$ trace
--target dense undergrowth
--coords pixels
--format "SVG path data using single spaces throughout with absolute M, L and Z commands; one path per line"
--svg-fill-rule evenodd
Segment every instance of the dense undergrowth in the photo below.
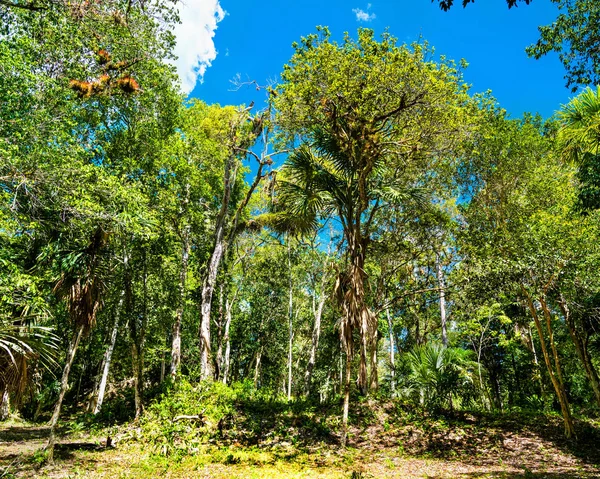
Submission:
M 56 453 L 57 463 L 53 466 L 46 464 L 42 449 L 46 436 L 43 426 L 17 421 L 0 430 L 0 467 L 8 457 L 4 472 L 11 473 L 5 477 L 128 477 L 195 477 L 202 470 L 210 477 L 425 477 L 411 474 L 411 463 L 440 473 L 431 477 L 453 477 L 452 473 L 470 467 L 467 477 L 480 471 L 492 471 L 490 477 L 549 477 L 564 478 L 595 477 L 600 463 L 600 420 L 587 418 L 576 419 L 577 439 L 565 440 L 561 417 L 557 414 L 543 414 L 533 411 L 492 412 L 432 409 L 418 406 L 404 399 L 384 397 L 354 397 L 349 422 L 349 443 L 345 449 L 340 446 L 341 423 L 340 418 L 341 399 L 337 396 L 323 403 L 311 398 L 300 398 L 288 401 L 286 396 L 264 389 L 257 389 L 249 382 L 227 386 L 217 382 L 191 383 L 182 378 L 176 385 L 168 384 L 153 398 L 139 422 L 128 420 L 116 421 L 122 403 L 115 403 L 119 409 L 113 413 L 109 402 L 102 415 L 73 415 L 60 432 L 61 440 Z M 2 444 L 24 444 L 33 442 L 29 450 L 20 445 L 12 454 L 2 450 Z M 96 469 L 99 462 L 107 468 L 102 475 Z M 541 471 L 539 476 L 529 475 L 529 471 Z M 510 475 L 522 470 L 522 476 Z M 112 446 L 105 446 L 109 436 Z M 552 470 L 555 476 L 543 475 Z
M 200 383 L 195 385 L 183 380 L 160 395 L 150 405 L 139 423 L 124 424 L 113 430 L 117 441 L 123 443 L 137 443 L 155 455 L 181 459 L 186 456 L 207 454 L 207 448 L 219 457 L 219 451 L 226 451 L 225 462 L 231 452 L 257 448 L 262 451 L 293 450 L 297 452 L 326 448 L 338 448 L 341 430 L 339 397 L 323 403 L 310 399 L 287 400 L 285 396 L 254 388 L 251 383 L 237 383 L 230 387 L 219 383 Z M 511 438 L 519 436 L 540 438 L 579 457 L 600 463 L 600 421 L 583 417 L 576 420 L 577 439 L 564 439 L 561 417 L 557 413 L 546 414 L 530 411 L 499 412 L 430 410 L 396 398 L 357 398 L 350 415 L 349 448 L 378 450 L 393 447 L 401 454 L 416 457 L 477 460 L 510 448 Z

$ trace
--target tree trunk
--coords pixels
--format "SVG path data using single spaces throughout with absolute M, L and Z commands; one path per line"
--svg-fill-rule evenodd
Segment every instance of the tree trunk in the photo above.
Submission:
M 225 313 L 226 319 L 224 331 L 223 342 L 225 345 L 225 352 L 223 356 L 223 363 L 221 368 L 222 374 L 222 382 L 227 385 L 230 367 L 230 351 L 231 347 L 230 342 L 230 328 L 232 316 L 231 312 L 233 304 L 233 299 L 230 301 L 226 301 Z
M 370 336 L 369 346 L 370 362 L 370 374 L 369 387 L 370 391 L 375 392 L 378 390 L 378 346 L 379 336 L 378 331 L 376 328 Z
M 263 347 L 262 349 L 262 345 L 257 352 L 255 365 L 254 378 L 254 387 L 258 389 L 258 382 L 260 374 L 260 368 L 262 353 Z
M 314 303 L 314 296 L 313 299 L 313 311 L 315 320 L 313 328 L 311 346 L 307 368 L 305 374 L 305 392 L 309 396 L 311 387 L 313 370 L 316 363 L 316 355 L 320 338 L 321 320 L 322 314 L 326 300 L 326 296 L 323 291 L 316 309 Z
M 0 401 L 0 421 L 4 421 L 9 417 L 10 411 L 10 396 L 9 391 L 7 386 L 5 384 Z
M 46 447 L 47 455 L 47 460 L 49 463 L 53 463 L 53 455 L 56 438 L 56 426 L 58 422 L 61 410 L 63 400 L 68 388 L 69 375 L 84 328 L 83 324 L 78 326 L 73 335 L 67 352 L 67 360 L 63 370 L 59 393 L 50 422 L 50 433 L 48 443 Z
M 212 300 L 217 276 L 221 261 L 227 247 L 225 236 L 226 219 L 237 170 L 236 165 L 235 156 L 231 155 L 226 161 L 224 173 L 224 187 L 221 207 L 216 219 L 215 226 L 215 237 L 214 246 L 203 283 L 201 299 L 200 349 L 200 358 L 201 378 L 206 380 L 214 378 L 214 373 L 211 355 L 211 346 L 210 323 Z
M 436 254 L 436 265 L 437 277 L 439 289 L 439 303 L 441 320 L 442 338 L 442 344 L 446 347 L 448 346 L 447 329 L 446 311 L 445 292 L 445 282 L 443 269 L 440 256 L 439 254 Z
M 175 380 L 181 364 L 181 328 L 185 305 L 186 283 L 189 258 L 190 242 L 190 226 L 186 225 L 183 229 L 182 236 L 182 248 L 181 265 L 179 277 L 179 290 L 178 307 L 176 311 L 176 317 L 173 326 L 171 355 L 170 376 L 172 380 Z
M 529 339 L 531 343 L 531 351 L 533 355 L 534 366 L 537 373 L 538 382 L 540 387 L 540 394 L 546 404 L 546 399 L 547 395 L 543 380 L 542 379 L 542 371 L 533 339 L 533 336 L 531 326 L 528 326 Z
M 527 301 L 527 305 L 534 320 L 539 336 L 545 363 L 558 399 L 560 404 L 565 428 L 565 436 L 568 438 L 575 436 L 575 431 L 566 392 L 562 378 L 562 373 L 558 356 L 553 338 L 553 331 L 551 325 L 551 319 L 543 295 L 539 298 L 544 314 L 548 331 L 549 339 L 554 358 L 554 367 L 552 364 L 547 346 L 542 323 L 537 313 L 535 306 L 531 297 L 525 288 L 522 285 L 521 288 Z
M 351 361 L 352 359 L 350 351 L 346 351 L 345 377 L 344 386 L 344 400 L 343 404 L 342 427 L 341 447 L 345 448 L 347 444 L 348 434 L 348 427 L 349 405 L 350 396 L 351 376 Z
M 287 245 L 288 259 L 289 285 L 288 318 L 289 327 L 288 346 L 288 367 L 287 396 L 288 401 L 291 401 L 292 376 L 293 346 L 293 283 L 291 257 L 291 246 L 289 236 L 288 237 Z
M 101 369 L 102 371 L 101 379 L 97 391 L 95 405 L 93 409 L 93 414 L 99 414 L 103 402 L 108 376 L 113 352 L 115 347 L 119 326 L 120 313 L 124 299 L 124 293 L 122 293 L 115 313 L 115 322 L 111 333 L 111 337 L 109 345 L 105 352 Z
M 128 308 L 130 316 L 129 324 L 130 328 L 132 364 L 134 379 L 135 415 L 135 419 L 138 420 L 143 412 L 143 345 L 145 337 L 145 326 L 147 311 L 146 298 L 147 300 L 147 275 L 145 254 L 144 252 L 143 267 L 143 301 L 141 319 L 133 315 L 132 300 L 131 281 L 128 263 L 126 266 L 126 299 L 129 304 Z
M 589 354 L 587 337 L 582 337 L 582 335 L 576 326 L 565 299 L 561 296 L 559 303 L 561 309 L 571 337 L 574 344 L 578 356 L 584 367 L 585 372 L 594 394 L 597 405 L 600 407 L 600 379 Z
M 393 394 L 395 391 L 395 340 L 393 332 L 393 324 L 391 316 L 388 308 L 386 308 L 386 316 L 388 324 L 389 338 L 390 347 L 389 351 L 390 359 L 390 368 L 391 390 Z
M 221 380 L 222 376 L 223 357 L 224 339 L 224 316 L 225 316 L 223 307 L 225 291 L 224 293 L 224 285 L 222 281 L 219 286 L 219 306 L 218 311 L 217 334 L 218 345 L 215 364 L 216 369 L 214 374 L 216 380 Z

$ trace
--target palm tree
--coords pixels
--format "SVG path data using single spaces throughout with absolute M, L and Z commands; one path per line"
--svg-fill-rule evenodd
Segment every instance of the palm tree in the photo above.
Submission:
M 68 388 L 69 375 L 81 338 L 89 333 L 96 323 L 96 317 L 102 305 L 102 293 L 104 289 L 101 272 L 102 262 L 102 251 L 107 244 L 109 235 L 99 226 L 95 231 L 88 246 L 82 251 L 76 251 L 69 254 L 62 260 L 63 273 L 54 288 L 55 292 L 66 301 L 70 318 L 74 325 L 74 332 L 68 348 L 66 362 L 63 370 L 59 394 L 50 423 L 50 434 L 48 443 L 46 447 L 48 461 L 52 464 L 55 439 L 55 432 L 61 410 L 63 400 Z
M 582 93 L 573 99 L 559 111 L 558 116 L 561 123 L 561 128 L 559 134 L 559 145 L 563 158 L 576 164 L 578 168 L 578 177 L 581 183 L 578 194 L 579 200 L 579 208 L 583 210 L 591 210 L 600 208 L 600 150 L 600 85 L 596 90 L 589 88 L 585 89 Z
M 410 370 L 410 376 L 409 380 L 412 386 L 418 390 L 421 404 L 425 404 L 436 407 L 442 406 L 447 400 L 450 410 L 453 406 L 452 399 L 453 394 L 457 395 L 461 389 L 462 383 L 473 383 L 473 372 L 475 366 L 468 358 L 469 351 L 455 348 L 447 348 L 443 344 L 433 343 L 429 343 L 417 346 L 407 353 L 407 360 Z
M 557 113 L 561 126 L 559 137 L 562 153 L 564 158 L 580 163 L 584 161 L 586 156 L 597 156 L 600 152 L 600 85 L 596 90 L 589 88 L 585 89 L 581 94 L 574 98 Z
M 397 47 L 395 39 L 386 33 L 377 41 L 372 30 L 360 29 L 356 40 L 346 35 L 342 44 L 331 42 L 328 29 L 320 28 L 317 33 L 303 38 L 282 74 L 283 81 L 271 95 L 282 140 L 294 146 L 303 143 L 289 157 L 276 178 L 275 211 L 266 219 L 279 228 L 302 232 L 316 227 L 320 216 L 333 216 L 341 225 L 345 247 L 343 267 L 338 271 L 334 291 L 341 314 L 340 333 L 346 361 L 342 444 L 346 437 L 354 331 L 358 331 L 360 355 L 358 385 L 362 393 L 378 386 L 375 355 L 377 336 L 377 320 L 366 303 L 366 262 L 369 246 L 376 234 L 405 212 L 417 213 L 416 200 L 424 200 L 423 187 L 440 174 L 434 168 L 456 145 L 464 128 L 463 106 L 469 101 L 454 64 L 436 64 L 428 60 L 428 47 L 421 45 Z M 371 364 L 370 379 L 367 374 L 368 357 Z
M 387 170 L 381 146 L 373 137 L 377 130 L 376 125 L 366 126 L 359 131 L 348 130 L 348 134 L 354 136 L 357 146 L 351 154 L 337 136 L 316 130 L 312 144 L 301 146 L 291 154 L 277 176 L 274 213 L 264 215 L 262 219 L 277 229 L 303 233 L 318 228 L 318 217 L 334 216 L 341 222 L 345 246 L 345 267 L 338 272 L 334 289 L 335 298 L 342 314 L 339 326 L 341 342 L 346 356 L 342 443 L 346 441 L 351 375 L 351 364 L 354 354 L 354 332 L 358 330 L 360 357 L 358 376 L 358 386 L 363 394 L 377 383 L 377 366 L 372 364 L 370 379 L 367 372 L 367 361 L 377 342 L 377 320 L 365 301 L 365 262 L 377 212 L 387 205 L 404 200 L 422 202 L 424 197 L 422 188 L 402 184 Z
M 52 371 L 56 365 L 55 357 L 58 346 L 58 339 L 53 333 L 51 328 L 33 324 L 24 324 L 21 320 L 13 321 L 2 319 L 0 325 L 0 420 L 5 419 L 9 411 L 9 401 L 11 397 L 18 399 L 25 393 L 31 381 L 31 364 L 38 364 Z

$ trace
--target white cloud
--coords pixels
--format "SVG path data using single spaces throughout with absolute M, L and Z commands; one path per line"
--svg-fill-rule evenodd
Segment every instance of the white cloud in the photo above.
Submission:
M 369 13 L 370 7 L 371 9 L 371 5 L 370 2 L 367 6 L 367 11 L 365 11 L 359 8 L 355 8 L 351 11 L 356 14 L 356 20 L 360 22 L 369 22 L 375 19 L 376 17 L 377 16 L 373 13 Z
M 174 62 L 181 80 L 182 89 L 186 93 L 190 93 L 195 86 L 198 79 L 202 82 L 203 75 L 217 55 L 213 39 L 219 22 L 225 17 L 226 13 L 221 7 L 218 0 L 183 0 L 179 5 L 179 14 L 182 23 L 176 26 L 174 31 L 177 41 L 174 52 L 178 59 Z

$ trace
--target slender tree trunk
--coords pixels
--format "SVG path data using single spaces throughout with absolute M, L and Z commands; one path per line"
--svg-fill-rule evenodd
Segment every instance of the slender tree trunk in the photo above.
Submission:
M 307 368 L 305 374 L 305 390 L 307 395 L 309 395 L 311 387 L 313 370 L 316 363 L 316 353 L 317 353 L 320 336 L 322 314 L 326 300 L 326 295 L 322 292 L 317 306 L 313 305 L 313 311 L 315 320 L 313 328 L 311 346 Z M 314 302 L 314 296 L 313 298 L 313 304 Z
M 216 242 L 209 262 L 207 274 L 204 281 L 202 289 L 201 319 L 200 330 L 200 359 L 201 375 L 202 379 L 208 379 L 213 377 L 213 369 L 211 355 L 211 345 L 210 322 L 212 299 L 218 271 L 225 247 L 223 236 L 223 231 L 224 225 L 222 224 L 217 226 Z
M 5 384 L 0 401 L 0 421 L 4 421 L 8 418 L 10 411 L 10 396 L 9 391 L 7 386 Z
M 543 380 L 542 379 L 542 371 L 538 357 L 533 338 L 532 330 L 530 326 L 528 326 L 529 339 L 531 344 L 531 351 L 533 355 L 533 359 L 535 368 L 537 373 L 538 382 L 540 387 L 540 392 L 545 404 L 547 395 Z
M 131 353 L 132 353 L 132 365 L 134 376 L 134 386 L 135 408 L 135 419 L 138 420 L 143 412 L 143 373 L 141 353 L 141 348 L 139 344 L 140 340 L 138 335 L 134 333 L 133 337 Z M 135 320 L 131 322 L 135 324 Z
M 388 308 L 386 308 L 386 316 L 388 324 L 389 338 L 390 350 L 389 348 L 390 364 L 390 368 L 391 390 L 394 394 L 396 385 L 395 380 L 395 340 L 393 332 L 393 324 L 391 316 Z
M 226 249 L 225 230 L 227 213 L 236 175 L 235 158 L 232 154 L 226 161 L 224 175 L 224 188 L 220 211 L 217 216 L 215 226 L 215 237 L 214 246 L 203 283 L 201 299 L 200 347 L 200 358 L 201 378 L 206 380 L 214 378 L 214 373 L 211 355 L 211 346 L 210 323 L 212 300 L 218 272 L 220 264 Z
M 222 281 L 219 286 L 219 305 L 217 329 L 218 346 L 216 356 L 215 367 L 216 365 L 215 376 L 215 380 L 221 380 L 222 378 L 223 355 L 224 343 L 224 330 L 225 314 L 223 306 L 225 293 L 224 290 L 224 285 Z
M 442 344 L 446 347 L 448 346 L 447 329 L 446 311 L 445 290 L 445 282 L 443 269 L 440 256 L 439 254 L 436 254 L 436 266 L 437 276 L 439 291 L 439 303 L 441 320 L 442 338 Z
M 289 326 L 288 357 L 288 367 L 287 396 L 288 401 L 291 400 L 292 376 L 293 346 L 293 283 L 291 257 L 291 246 L 289 236 L 287 243 L 288 261 L 289 283 L 288 319 Z
M 553 332 L 544 299 L 543 297 L 539 298 L 542 305 L 548 331 L 551 347 L 554 357 L 554 368 L 547 347 L 543 326 L 531 297 L 525 288 L 522 285 L 521 288 L 527 301 L 527 305 L 534 320 L 539 336 L 545 363 L 561 407 L 565 428 L 565 434 L 567 438 L 573 437 L 575 433 L 573 422 L 567 397 L 562 378 L 562 373 L 558 357 L 553 338 Z
M 225 352 L 223 357 L 222 372 L 222 382 L 227 385 L 230 367 L 230 352 L 231 348 L 230 341 L 230 329 L 232 314 L 233 299 L 230 301 L 226 301 L 225 314 L 226 318 L 224 332 L 223 341 L 225 345 Z
M 565 299 L 561 296 L 559 303 L 561 309 L 571 337 L 575 347 L 578 356 L 584 367 L 585 372 L 594 394 L 597 405 L 600 407 L 600 380 L 598 374 L 590 357 L 587 345 L 587 338 L 582 338 L 581 335 L 576 326 Z
M 97 391 L 95 405 L 93 409 L 93 414 L 99 414 L 103 402 L 108 376 L 113 352 L 115 347 L 119 326 L 120 313 L 124 299 L 124 293 L 122 293 L 115 312 L 115 319 L 112 331 L 109 345 L 105 352 L 101 369 L 102 371 L 100 382 Z
M 254 387 L 258 389 L 258 382 L 260 374 L 260 368 L 262 355 L 263 347 L 261 346 L 257 352 L 255 365 L 254 376 Z
M 367 368 L 368 348 L 369 340 L 368 333 L 369 329 L 368 322 L 368 318 L 366 312 L 361 312 L 359 317 L 360 345 L 360 355 L 358 377 L 358 386 L 361 394 L 365 396 L 368 392 L 368 373 Z
M 369 387 L 370 391 L 375 392 L 378 390 L 378 349 L 379 333 L 376 327 L 370 335 L 369 347 L 370 361 L 370 376 Z
M 351 375 L 351 365 L 352 355 L 350 351 L 346 351 L 345 373 L 344 388 L 344 400 L 343 404 L 342 425 L 342 430 L 341 445 L 344 449 L 346 447 L 348 438 L 348 427 L 349 405 L 350 397 Z
M 72 337 L 67 353 L 67 360 L 63 370 L 59 393 L 50 422 L 50 433 L 48 443 L 46 447 L 47 455 L 47 459 L 49 463 L 53 463 L 53 455 L 56 438 L 56 428 L 60 415 L 63 400 L 68 388 L 69 375 L 84 328 L 82 324 L 76 327 L 76 329 Z
M 182 249 L 181 264 L 179 278 L 179 290 L 178 307 L 176 311 L 176 317 L 173 326 L 172 339 L 170 374 L 172 380 L 175 380 L 181 364 L 181 328 L 185 306 L 186 282 L 189 258 L 190 242 L 190 226 L 186 225 L 183 229 L 182 236 Z
M 128 263 L 125 267 L 126 271 L 126 297 L 130 318 L 129 323 L 130 327 L 132 366 L 134 378 L 135 418 L 137 421 L 143 412 L 143 345 L 145 337 L 145 324 L 147 311 L 146 308 L 146 300 L 147 276 L 145 255 L 144 254 L 143 265 L 143 296 L 144 296 L 142 308 L 141 320 L 133 315 L 133 300 L 131 288 L 131 279 Z

